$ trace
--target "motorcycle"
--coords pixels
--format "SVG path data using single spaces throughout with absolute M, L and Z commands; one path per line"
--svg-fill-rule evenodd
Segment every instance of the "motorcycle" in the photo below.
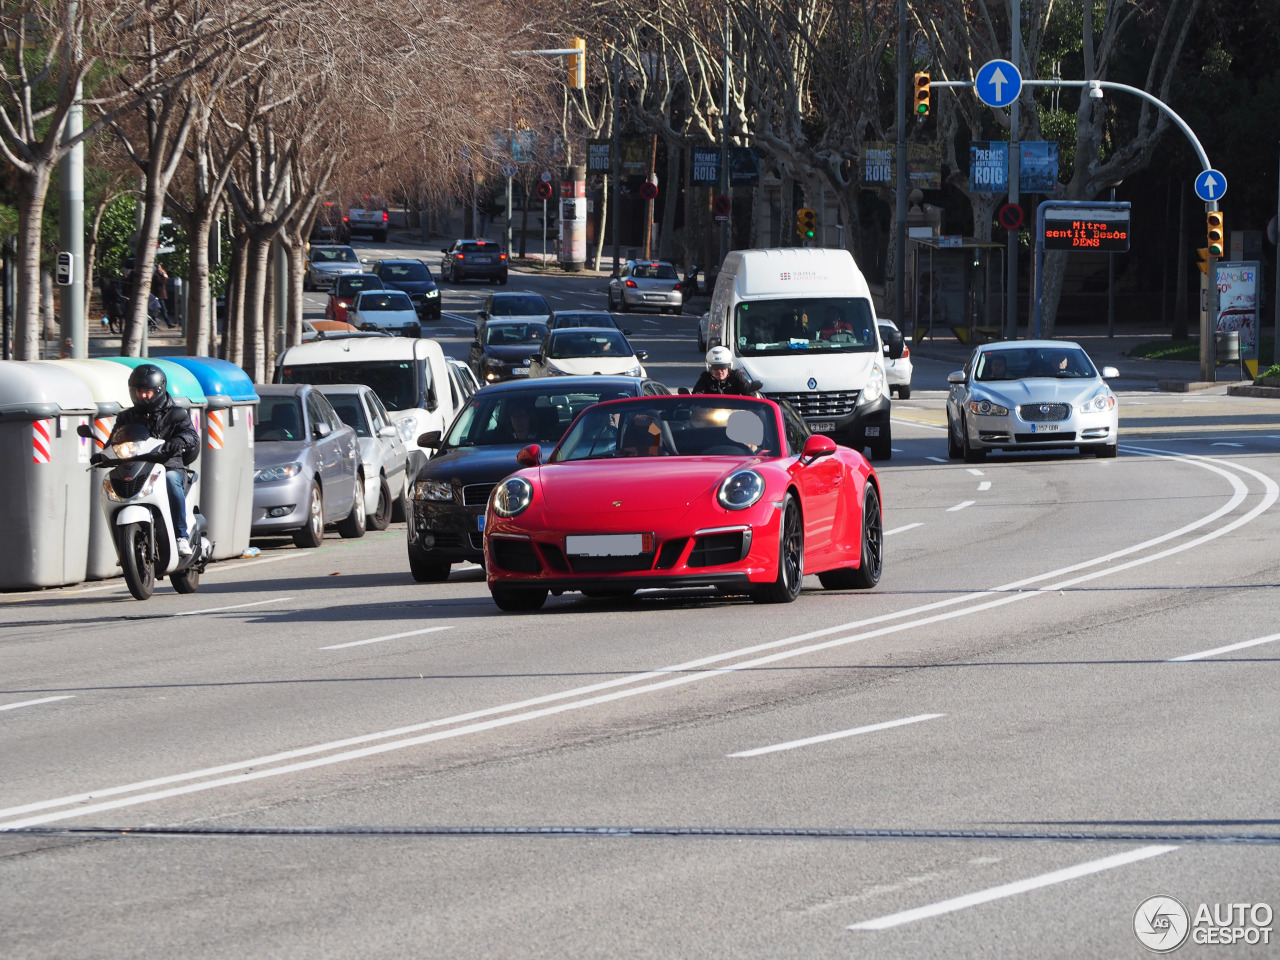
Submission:
M 115 431 L 108 446 L 90 460 L 96 467 L 110 470 L 104 481 L 104 509 L 115 532 L 115 543 L 124 577 L 131 594 L 138 600 L 146 600 L 153 594 L 157 575 L 168 576 L 176 592 L 187 595 L 197 590 L 200 577 L 211 557 L 215 545 L 207 537 L 207 522 L 191 497 L 187 498 L 187 524 L 192 553 L 185 557 L 179 555 L 171 512 L 165 466 L 154 458 L 164 442 L 151 436 L 143 424 L 126 424 Z M 84 424 L 77 432 L 80 436 L 92 438 L 92 428 Z M 195 475 L 193 471 L 187 471 L 188 488 Z
M 696 264 L 690 264 L 683 280 L 678 283 L 677 287 L 682 295 L 682 309 L 695 297 L 701 294 L 698 278 L 700 267 Z

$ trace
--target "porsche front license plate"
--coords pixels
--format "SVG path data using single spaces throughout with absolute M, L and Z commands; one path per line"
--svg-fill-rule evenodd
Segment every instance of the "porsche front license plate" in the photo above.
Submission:
M 821 433 L 835 429 L 835 422 L 823 421 L 821 422 L 813 422 L 808 424 L 812 432 Z
M 879 437 L 880 434 L 878 426 L 870 426 L 865 428 L 865 437 Z
M 1038 424 L 1032 423 L 1032 433 L 1053 432 L 1059 431 L 1059 426 L 1056 424 Z
M 611 534 L 609 535 L 566 535 L 566 552 L 571 555 L 582 556 L 635 556 L 652 551 L 652 534 Z

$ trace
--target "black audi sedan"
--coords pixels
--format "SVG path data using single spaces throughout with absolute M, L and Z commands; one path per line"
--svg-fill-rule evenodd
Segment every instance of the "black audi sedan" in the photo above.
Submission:
M 442 438 L 436 430 L 421 436 L 418 445 L 436 451 L 419 472 L 413 486 L 408 531 L 408 558 L 412 576 L 421 583 L 447 580 L 453 563 L 483 563 L 483 522 L 490 493 L 501 480 L 520 468 L 515 455 L 526 445 L 537 442 L 548 456 L 579 412 L 596 403 L 625 397 L 666 395 L 672 392 L 658 381 L 642 378 L 591 376 L 512 381 L 493 385 L 476 392 Z
M 400 290 L 408 294 L 421 320 L 439 320 L 441 315 L 441 303 L 439 289 L 428 267 L 423 261 L 415 259 L 386 259 L 378 261 L 371 266 L 370 271 L 378 276 L 387 288 Z
M 529 377 L 529 359 L 538 353 L 548 332 L 547 325 L 541 322 L 492 320 L 479 331 L 470 348 L 468 362 L 481 384 L 491 384 L 517 377 Z

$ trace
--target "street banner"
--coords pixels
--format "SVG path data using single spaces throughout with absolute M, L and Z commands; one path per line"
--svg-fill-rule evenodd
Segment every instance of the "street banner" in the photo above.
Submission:
M 518 164 L 530 163 L 535 159 L 536 151 L 536 132 L 532 130 L 519 130 L 514 133 L 512 139 L 512 148 L 511 159 Z
M 610 140 L 587 140 L 587 171 L 589 175 L 610 175 L 612 171 L 612 145 Z
M 977 193 L 1003 194 L 1008 192 L 1008 143 L 1003 141 L 974 141 L 970 148 L 970 191 Z
M 864 141 L 862 149 L 860 169 L 862 187 L 892 187 L 895 179 L 895 144 L 884 141 Z
M 735 147 L 730 147 L 729 156 L 729 186 L 758 186 L 760 175 L 760 166 L 759 159 L 754 149 L 747 147 Z
M 914 142 L 907 144 L 908 179 L 910 187 L 923 190 L 941 190 L 941 145 L 935 142 L 927 143 Z
M 1055 142 L 1022 142 L 1020 164 L 1019 188 L 1022 193 L 1055 193 L 1058 188 L 1059 162 L 1059 145 Z
M 1238 331 L 1240 355 L 1242 359 L 1257 361 L 1259 355 L 1258 331 L 1259 325 L 1259 294 L 1260 264 L 1255 261 L 1223 262 L 1216 264 L 1219 310 L 1214 329 L 1219 332 Z
M 860 166 L 861 186 L 893 188 L 896 184 L 896 144 L 885 141 L 864 141 Z M 925 190 L 941 189 L 941 148 L 938 143 L 907 143 L 907 168 L 909 187 Z
M 691 150 L 691 185 L 696 186 L 716 186 L 719 182 L 721 153 L 719 147 L 693 146 Z
M 651 161 L 652 143 L 650 136 L 631 136 L 621 138 L 620 142 L 621 158 L 621 176 L 626 177 L 645 177 L 649 172 L 649 166 Z

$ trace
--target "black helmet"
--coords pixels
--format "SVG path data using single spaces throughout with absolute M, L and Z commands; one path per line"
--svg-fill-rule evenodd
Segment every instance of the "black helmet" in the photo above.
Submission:
M 166 398 L 167 379 L 163 371 L 156 365 L 148 363 L 137 366 L 130 375 L 128 381 L 130 397 L 135 406 L 146 412 L 153 412 L 162 406 Z M 144 400 L 139 397 L 138 389 L 149 388 L 152 392 L 151 398 Z

